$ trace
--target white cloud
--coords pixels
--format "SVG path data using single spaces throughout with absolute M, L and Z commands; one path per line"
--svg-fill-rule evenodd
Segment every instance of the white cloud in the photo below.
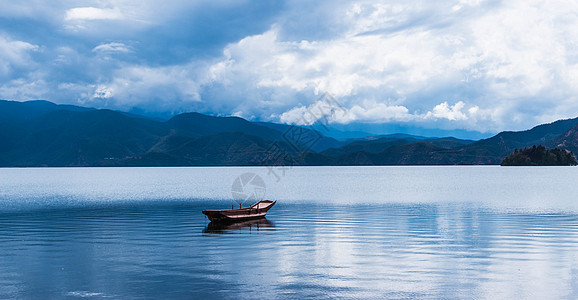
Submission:
M 136 107 L 145 107 L 149 110 L 154 111 L 181 111 L 192 103 L 200 101 L 199 88 L 199 84 L 195 78 L 194 70 L 196 70 L 195 65 L 189 65 L 185 66 L 156 67 L 140 66 L 128 66 L 115 71 L 111 79 L 95 87 L 94 92 L 89 100 L 99 100 L 106 99 L 108 105 L 113 105 L 123 109 L 130 109 Z
M 96 89 L 92 97 L 95 98 L 100 98 L 104 99 L 111 98 L 113 95 L 113 90 L 103 85 L 99 85 Z
M 389 123 L 393 122 L 400 123 L 411 122 L 418 125 L 427 127 L 428 123 L 435 122 L 436 126 L 444 129 L 467 128 L 476 128 L 480 123 L 487 122 L 492 119 L 493 115 L 491 110 L 484 110 L 474 105 L 468 105 L 460 100 L 453 105 L 443 102 L 434 106 L 433 109 L 425 113 L 411 112 L 407 107 L 400 105 L 390 105 L 371 100 L 365 100 L 348 108 L 340 106 L 338 102 L 332 103 L 324 102 L 319 100 L 309 106 L 299 105 L 281 114 L 278 118 L 282 123 L 300 125 L 312 125 L 316 123 L 327 124 L 348 124 L 353 122 L 376 123 Z M 495 130 L 495 128 L 482 128 L 478 131 L 485 132 Z
M 336 118 L 336 123 L 349 123 L 354 121 L 371 122 L 377 122 L 375 123 L 398 121 L 405 122 L 413 119 L 413 116 L 409 114 L 409 111 L 406 107 L 399 105 L 390 106 L 383 103 L 372 103 L 369 105 L 363 105 L 365 106 L 355 105 L 349 109 L 347 113 L 343 114 L 343 118 Z
M 485 0 L 458 0 L 459 3 L 453 6 L 452 9 L 453 11 L 457 11 L 465 7 L 470 6 L 479 6 Z
M 426 122 L 445 120 L 456 127 L 483 131 L 526 128 L 548 118 L 577 116 L 578 110 L 571 103 L 577 89 L 575 82 L 578 67 L 578 18 L 568 16 L 568 11 L 578 12 L 578 4 L 562 0 L 544 3 L 539 1 L 511 1 L 503 4 L 477 0 L 462 0 L 457 3 L 449 1 L 429 4 L 400 1 L 377 2 L 373 1 L 346 2 L 344 10 L 335 4 L 335 13 L 341 13 L 342 31 L 325 40 L 283 40 L 285 28 L 280 24 L 261 34 L 250 36 L 226 47 L 224 58 L 213 66 L 213 70 L 219 70 L 219 76 L 212 78 L 233 88 L 237 85 L 246 86 L 247 99 L 267 92 L 280 112 L 263 111 L 263 115 L 278 115 L 283 122 L 295 122 L 315 100 L 315 95 L 327 91 L 347 105 L 349 114 L 342 122 L 401 122 L 405 121 Z M 561 106 L 574 109 L 564 111 Z M 256 105 L 253 112 L 259 112 Z M 388 99 L 398 99 L 392 103 Z
M 435 106 L 432 111 L 426 114 L 426 118 L 446 119 L 453 121 L 460 120 L 464 120 L 468 118 L 466 114 L 461 110 L 465 107 L 465 102 L 460 101 L 455 104 L 451 107 L 446 101 L 440 104 Z M 475 113 L 480 108 L 476 107 L 470 108 L 470 112 Z
M 191 41 L 193 34 L 179 26 L 188 22 L 192 15 L 204 8 L 220 14 L 222 7 L 237 8 L 239 1 L 172 1 L 168 3 L 130 0 L 122 1 L 101 0 L 94 2 L 81 2 L 70 8 L 71 2 L 57 2 L 43 9 L 40 1 L 21 5 L 6 2 L 0 15 L 32 20 L 54 26 L 46 30 L 52 38 L 23 41 L 0 34 L 0 95 L 31 95 L 35 83 L 40 96 L 63 101 L 102 101 L 122 108 L 138 106 L 161 110 L 178 110 L 185 106 L 203 112 L 249 116 L 264 120 L 294 122 L 326 91 L 334 95 L 347 111 L 346 115 L 335 118 L 335 122 L 415 122 L 426 125 L 479 130 L 516 130 L 561 118 L 574 117 L 578 114 L 578 2 L 566 0 L 539 1 L 533 0 L 490 1 L 477 0 L 411 1 L 396 0 L 292 1 L 276 11 L 269 28 L 248 26 L 250 34 L 236 35 L 238 28 L 228 29 L 229 45 L 212 44 L 222 55 L 205 52 L 201 54 L 176 40 Z M 211 40 L 224 29 L 203 19 L 210 31 L 195 31 Z M 81 34 L 62 33 L 63 28 L 82 29 Z M 49 40 L 61 38 L 60 42 L 50 45 Z M 24 88 L 18 93 L 17 82 Z M 172 59 L 174 54 L 181 55 L 179 59 Z
M 131 48 L 125 44 L 124 43 L 112 42 L 113 43 L 109 43 L 101 44 L 92 49 L 93 52 L 109 53 L 114 52 L 121 53 L 125 53 L 132 52 Z
M 307 107 L 303 106 L 298 106 L 300 107 L 295 107 L 283 113 L 279 118 L 282 123 L 300 125 L 310 125 L 313 123 L 308 122 L 306 118 L 308 115 Z
M 43 79 L 35 78 L 19 78 L 17 79 L 11 80 L 3 83 L 0 87 L 0 99 L 23 100 L 31 100 L 46 99 L 44 96 L 48 94 L 50 87 Z
M 72 8 L 67 10 L 65 14 L 65 20 L 69 21 L 88 20 L 118 20 L 124 18 L 123 14 L 117 9 L 108 9 L 92 7 L 78 7 L 76 8 Z
M 0 76 L 10 76 L 16 69 L 29 67 L 30 65 L 34 64 L 30 57 L 30 53 L 39 50 L 39 46 L 27 42 L 14 40 L 0 36 Z

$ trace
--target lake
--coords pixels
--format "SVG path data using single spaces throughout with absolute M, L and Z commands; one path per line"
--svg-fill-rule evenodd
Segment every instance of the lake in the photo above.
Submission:
M 0 299 L 45 299 L 166 299 L 201 298 L 233 299 L 372 298 L 417 298 L 424 299 L 483 298 L 578 299 L 578 167 L 445 166 L 441 167 L 294 167 L 290 169 L 235 167 L 193 168 L 56 168 L 0 169 Z M 239 204 L 250 205 L 253 197 L 278 200 L 265 219 L 226 226 L 212 224 L 200 213 L 204 209 L 226 209 Z

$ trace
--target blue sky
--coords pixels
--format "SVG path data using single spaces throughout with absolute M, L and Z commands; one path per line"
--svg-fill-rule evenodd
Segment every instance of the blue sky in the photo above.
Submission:
M 405 126 L 449 130 L 467 130 L 485 133 L 526 129 L 540 123 L 578 116 L 578 3 L 574 1 L 490 0 L 416 1 L 246 1 L 242 0 L 178 1 L 119 0 L 77 1 L 0 1 L 0 98 L 14 100 L 45 99 L 53 102 L 152 113 L 174 113 L 196 111 L 218 115 L 235 115 L 254 120 L 301 124 L 304 115 L 324 93 L 330 93 L 346 112 L 328 119 L 337 126 L 371 124 L 368 128 Z

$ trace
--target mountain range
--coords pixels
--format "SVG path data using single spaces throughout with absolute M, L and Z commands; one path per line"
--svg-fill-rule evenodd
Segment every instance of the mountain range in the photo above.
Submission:
M 514 150 L 540 144 L 550 148 L 559 147 L 578 153 L 578 118 L 563 120 L 537 126 L 529 130 L 518 132 L 502 132 L 490 138 L 476 141 L 450 137 L 434 138 L 403 134 L 381 135 L 341 140 L 326 136 L 320 131 L 305 127 L 262 122 L 251 122 L 238 117 L 217 117 L 194 113 L 179 114 L 168 120 L 158 120 L 139 115 L 116 111 L 68 105 L 59 105 L 46 101 L 33 101 L 21 102 L 0 100 L 0 167 L 21 167 L 114 166 L 204 166 L 285 165 L 438 165 L 483 164 L 497 165 Z

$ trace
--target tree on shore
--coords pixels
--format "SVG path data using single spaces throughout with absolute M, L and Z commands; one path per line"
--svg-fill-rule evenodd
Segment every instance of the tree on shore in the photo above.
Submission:
M 501 165 L 504 166 L 573 166 L 578 164 L 572 152 L 556 148 L 549 150 L 542 145 L 534 146 L 521 149 L 515 149 L 514 152 L 504 159 Z

